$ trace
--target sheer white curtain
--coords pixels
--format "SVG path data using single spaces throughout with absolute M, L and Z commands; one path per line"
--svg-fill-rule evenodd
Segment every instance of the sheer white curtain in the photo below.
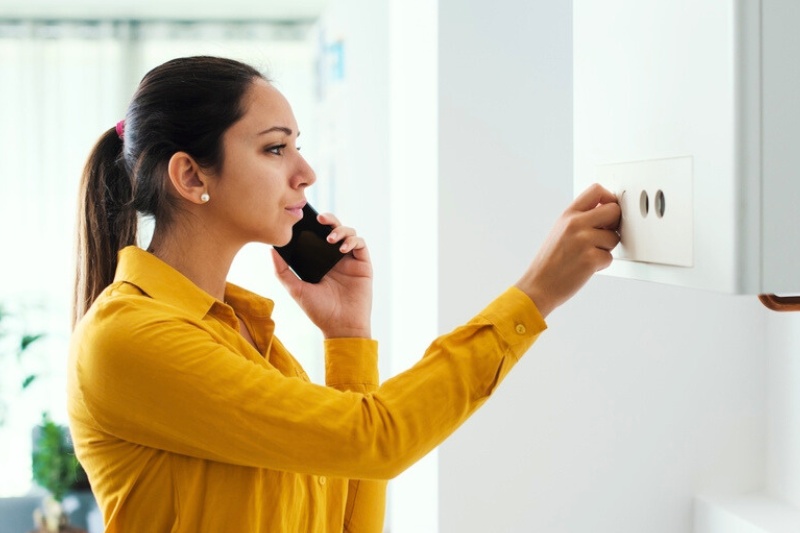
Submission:
M 2 392 L 8 408 L 6 422 L 0 430 L 0 493 L 6 495 L 24 493 L 30 486 L 31 430 L 45 409 L 62 422 L 66 420 L 64 405 L 64 374 L 69 328 L 74 218 L 78 180 L 88 149 L 102 130 L 101 126 L 112 122 L 121 106 L 124 62 L 124 48 L 116 24 L 47 24 L 21 23 L 3 25 L 0 40 L 0 184 L 0 230 L 2 237 L 2 275 L 0 279 L 0 303 L 15 316 L 6 340 L 23 331 L 47 334 L 18 360 L 6 342 L 1 358 Z M 23 376 L 33 373 L 41 375 L 28 389 L 20 391 Z
M 0 496 L 23 494 L 31 488 L 30 452 L 31 430 L 46 410 L 58 421 L 66 423 L 64 375 L 68 344 L 77 186 L 85 159 L 98 136 L 122 117 L 137 82 L 146 71 L 169 58 L 203 54 L 226 56 L 244 60 L 267 72 L 293 104 L 300 125 L 305 155 L 314 163 L 316 138 L 315 69 L 316 43 L 313 27 L 256 23 L 194 24 L 117 22 L 0 22 L 0 231 L 1 247 L 0 305 L 15 316 L 3 322 L 8 333 L 0 341 L 0 397 L 8 406 L 5 423 L 0 428 Z M 322 377 L 321 338 L 274 280 L 267 247 L 252 245 L 242 252 L 231 272 L 231 280 L 276 300 L 277 333 L 307 368 L 313 380 Z M 18 361 L 10 344 L 14 333 L 23 331 L 47 335 Z M 23 378 L 32 372 L 41 375 L 27 390 L 20 391 Z

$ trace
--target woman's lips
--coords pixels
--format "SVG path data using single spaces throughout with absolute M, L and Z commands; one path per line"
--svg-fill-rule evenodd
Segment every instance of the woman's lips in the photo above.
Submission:
M 287 207 L 286 210 L 295 217 L 299 219 L 303 219 L 303 208 L 307 202 L 303 202 Z

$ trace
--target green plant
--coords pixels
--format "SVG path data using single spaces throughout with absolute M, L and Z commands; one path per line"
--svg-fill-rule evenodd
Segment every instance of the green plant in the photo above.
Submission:
M 28 332 L 17 316 L 7 311 L 4 307 L 0 306 L 0 363 L 9 364 L 15 364 L 21 369 L 24 355 L 39 341 L 44 337 L 44 333 L 32 333 Z M 18 393 L 30 387 L 39 376 L 36 372 L 25 372 L 19 385 Z M 0 426 L 4 425 L 8 409 L 7 392 L 0 389 Z M 9 371 L 7 366 L 3 372 Z
M 76 458 L 68 429 L 53 422 L 48 413 L 43 413 L 38 437 L 35 442 L 32 456 L 33 464 L 33 476 L 36 483 L 50 492 L 55 501 L 61 502 L 68 491 L 88 487 L 88 482 L 85 472 Z

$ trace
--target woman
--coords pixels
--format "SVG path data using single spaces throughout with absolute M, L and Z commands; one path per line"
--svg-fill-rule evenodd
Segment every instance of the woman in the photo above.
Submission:
M 274 251 L 273 258 L 279 279 L 325 337 L 326 386 L 311 384 L 302 369 L 273 335 L 272 302 L 224 281 L 235 255 L 248 242 L 286 245 L 305 204 L 305 189 L 316 181 L 314 173 L 297 151 L 298 128 L 288 102 L 262 75 L 247 65 L 219 58 L 199 57 L 172 60 L 145 75 L 122 122 L 102 135 L 89 159 L 82 182 L 74 328 L 69 372 L 69 412 L 76 451 L 89 476 L 109 532 L 342 532 L 379 532 L 382 528 L 386 482 L 438 445 L 479 407 L 545 327 L 544 318 L 611 261 L 610 251 L 618 242 L 619 208 L 613 195 L 596 185 L 582 194 L 565 212 L 529 268 L 516 283 L 467 324 L 436 340 L 416 366 L 379 386 L 377 374 L 377 346 L 370 333 L 372 270 L 365 241 L 331 215 L 320 215 L 319 221 L 334 228 L 330 238 L 346 255 L 318 285 L 301 282 Z M 148 251 L 135 247 L 137 211 L 155 216 L 156 226 Z

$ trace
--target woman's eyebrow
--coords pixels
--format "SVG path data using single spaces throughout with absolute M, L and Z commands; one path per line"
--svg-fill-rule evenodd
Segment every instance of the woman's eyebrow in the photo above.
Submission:
M 258 136 L 259 135 L 270 133 L 274 131 L 280 131 L 286 134 L 287 135 L 292 135 L 293 132 L 291 128 L 280 126 L 275 126 L 266 130 L 259 132 Z M 298 135 L 299 137 L 299 132 Z

